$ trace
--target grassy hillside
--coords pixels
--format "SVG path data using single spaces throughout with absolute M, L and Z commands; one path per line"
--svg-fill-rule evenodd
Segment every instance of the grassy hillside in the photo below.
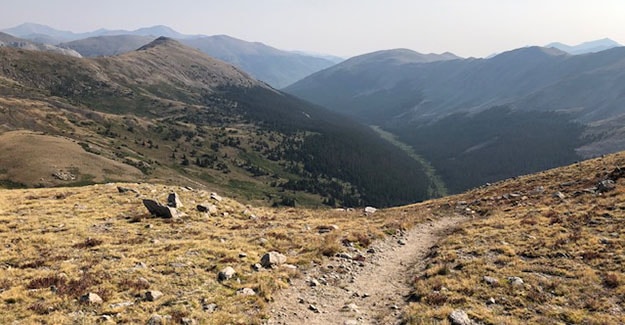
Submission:
M 5 243 L 0 260 L 0 322 L 53 323 L 144 323 L 154 315 L 170 316 L 174 323 L 191 318 L 199 323 L 220 324 L 230 323 L 259 324 L 268 316 L 267 304 L 276 291 L 288 286 L 290 277 L 299 277 L 325 257 L 354 247 L 365 250 L 373 240 L 425 221 L 459 215 L 469 217 L 468 221 L 448 231 L 445 239 L 433 246 L 423 269 L 416 269 L 411 303 L 403 312 L 407 324 L 447 323 L 451 311 L 462 308 L 474 321 L 486 324 L 617 324 L 625 321 L 622 305 L 625 276 L 622 265 L 623 236 L 620 231 L 623 219 L 623 170 L 616 167 L 625 165 L 625 152 L 602 158 L 497 183 L 462 194 L 413 205 L 393 208 L 366 215 L 360 211 L 283 208 L 275 209 L 246 206 L 227 198 L 216 202 L 207 191 L 143 183 L 110 184 L 68 188 L 0 190 L 0 240 Z M 148 216 L 140 200 L 145 197 L 163 200 L 171 190 L 178 192 L 184 206 L 179 210 L 187 215 L 176 220 L 156 219 Z M 288 266 L 257 272 L 250 268 L 266 252 L 275 250 L 286 255 Z M 198 212 L 194 205 L 204 202 L 215 204 L 217 210 L 210 215 Z M 237 272 L 234 278 L 220 282 L 217 274 L 228 265 Z M 79 298 L 89 292 L 98 294 L 104 302 L 91 304 L 80 302 Z M 159 290 L 164 296 L 154 301 L 145 299 L 148 290 Z M 257 295 L 247 296 L 236 293 L 241 288 L 252 288 Z M 512 283 L 512 277 L 519 277 L 524 283 Z M 117 186 L 132 190 L 121 193 Z M 320 233 L 319 228 L 335 230 Z M 592 188 L 603 182 L 601 190 Z
M 428 324 L 445 321 L 453 309 L 464 309 L 473 321 L 485 324 L 620 324 L 625 322 L 625 314 L 622 308 L 625 290 L 625 273 L 623 257 L 625 238 L 621 230 L 625 217 L 623 201 L 625 197 L 624 177 L 625 153 L 613 155 L 498 183 L 446 199 L 431 202 L 426 205 L 438 215 L 461 214 L 472 216 L 472 220 L 449 232 L 447 238 L 432 248 L 426 269 L 418 270 L 413 282 L 415 289 L 411 297 L 413 302 L 405 313 L 408 324 Z M 516 276 L 523 282 L 514 283 Z

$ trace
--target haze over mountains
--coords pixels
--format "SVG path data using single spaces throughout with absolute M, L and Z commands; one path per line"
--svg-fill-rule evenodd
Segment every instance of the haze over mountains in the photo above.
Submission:
M 178 32 L 166 26 L 154 26 L 131 31 L 125 30 L 112 30 L 102 29 L 86 33 L 77 33 L 59 30 L 43 25 L 27 23 L 13 28 L 5 29 L 4 32 L 30 41 L 58 46 L 62 48 L 72 49 L 86 57 L 116 55 L 132 51 L 146 44 L 160 36 L 176 39 L 209 55 L 234 65 L 243 69 L 257 79 L 264 81 L 276 88 L 282 88 L 310 74 L 336 64 L 336 57 L 329 57 L 322 55 L 313 55 L 280 50 L 258 42 L 250 42 L 223 35 L 212 36 L 200 35 L 186 35 Z
M 307 166 L 279 188 L 318 194 L 327 202 L 357 203 L 372 199 L 371 183 L 364 182 L 362 175 L 348 174 L 335 162 L 362 159 L 362 153 L 315 162 L 291 150 L 313 150 L 320 156 L 337 154 L 341 149 L 328 145 L 337 138 L 328 137 L 309 146 L 294 146 L 292 134 L 317 127 L 336 136 L 357 137 L 356 148 L 374 142 L 381 149 L 388 145 L 372 133 L 336 115 L 322 113 L 323 126 L 307 126 L 306 118 L 317 108 L 289 97 L 249 78 L 246 73 L 276 88 L 286 87 L 287 92 L 366 124 L 380 126 L 386 138 L 394 136 L 409 147 L 407 153 L 392 153 L 403 157 L 400 164 L 412 164 L 415 174 L 411 177 L 422 180 L 415 193 L 404 193 L 400 200 L 444 193 L 444 187 L 437 180 L 437 173 L 453 193 L 488 182 L 565 164 L 584 158 L 625 149 L 625 71 L 625 50 L 612 40 L 606 39 L 570 46 L 555 42 L 546 47 L 533 46 L 508 51 L 487 59 L 461 58 L 451 53 L 425 54 L 406 49 L 383 50 L 358 56 L 336 64 L 336 58 L 282 51 L 258 42 L 249 42 L 224 35 L 183 35 L 164 25 L 130 31 L 104 29 L 88 33 L 59 31 L 43 25 L 25 24 L 6 31 L 33 41 L 3 36 L 13 44 L 32 50 L 75 53 L 94 58 L 74 65 L 89 64 L 72 75 L 59 74 L 57 65 L 72 65 L 61 59 L 58 63 L 46 56 L 28 58 L 31 62 L 50 61 L 42 70 L 62 79 L 33 88 L 43 87 L 52 94 L 102 112 L 146 116 L 150 114 L 168 120 L 181 112 L 148 108 L 148 102 L 172 101 L 192 105 L 213 105 L 213 81 L 220 93 L 220 109 L 247 102 L 249 111 L 235 113 L 236 119 L 224 111 L 217 112 L 218 119 L 234 123 L 257 113 L 252 124 L 272 124 L 271 130 L 286 134 L 279 158 L 265 151 L 263 159 L 286 160 Z M 217 65 L 195 57 L 204 54 L 236 66 L 241 76 L 228 73 L 223 77 L 202 67 Z M 176 59 L 189 63 L 154 61 L 151 66 L 142 61 L 148 58 L 136 53 L 162 47 Z M 9 84 L 21 85 L 41 78 L 23 74 L 17 75 L 5 75 Z M 193 151 L 199 165 L 217 164 L 218 159 L 199 156 Z M 117 75 L 113 84 L 97 78 L 110 73 L 111 68 Z M 321 187 L 311 179 L 320 175 L 329 177 Z M 372 165 L 365 164 L 362 171 L 377 173 Z M 160 34 L 176 38 L 180 43 L 164 38 L 156 39 Z M 395 202 L 396 197 L 386 197 L 379 202 Z M 289 109 L 302 106 L 297 113 L 287 113 Z M 95 63 L 104 73 L 88 68 Z M 296 171 L 295 167 L 283 164 L 281 168 Z M 245 167 L 258 173 L 262 167 Z M 347 148 L 349 141 L 343 141 L 338 147 Z M 40 45 L 42 40 L 57 45 Z M 411 162 L 403 161 L 408 155 L 413 156 Z M 321 163 L 323 168 L 311 167 Z
M 596 53 L 572 55 L 554 48 L 528 47 L 505 52 L 489 59 L 462 59 L 440 60 L 432 62 L 405 59 L 405 50 L 390 50 L 356 57 L 314 74 L 286 88 L 287 92 L 341 113 L 347 114 L 367 124 L 379 125 L 413 147 L 416 152 L 431 162 L 453 192 L 496 180 L 572 162 L 582 158 L 625 149 L 622 121 L 625 114 L 625 48 L 618 47 Z

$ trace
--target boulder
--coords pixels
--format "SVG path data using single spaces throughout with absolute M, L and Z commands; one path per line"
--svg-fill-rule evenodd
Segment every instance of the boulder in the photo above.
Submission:
M 488 276 L 484 276 L 483 279 L 484 282 L 492 286 L 497 286 L 499 283 L 498 279 L 497 279 L 493 277 Z
M 273 251 L 265 254 L 261 257 L 260 263 L 263 267 L 267 268 L 271 268 L 285 263 L 286 261 L 286 256 L 277 252 Z
M 236 271 L 231 267 L 227 267 L 223 269 L 218 273 L 218 281 L 225 281 L 230 279 L 236 275 Z
M 521 286 L 525 283 L 524 282 L 521 277 L 510 276 L 512 277 L 508 277 L 507 279 L 510 284 L 514 286 Z
M 157 201 L 149 199 L 143 199 L 143 203 L 151 215 L 162 218 L 171 219 L 175 219 L 180 216 L 176 208 L 170 207 L 162 204 Z
M 167 200 L 167 205 L 170 207 L 176 208 L 180 208 L 182 207 L 182 203 L 178 194 L 174 192 L 173 192 L 169 194 Z

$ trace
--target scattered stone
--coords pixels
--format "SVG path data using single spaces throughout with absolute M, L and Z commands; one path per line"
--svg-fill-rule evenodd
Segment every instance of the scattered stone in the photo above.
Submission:
M 521 286 L 525 283 L 524 282 L 520 277 L 509 277 L 507 278 L 509 283 L 514 286 Z
M 109 306 L 113 309 L 127 307 L 134 305 L 134 302 L 128 301 L 124 301 L 126 302 L 123 302 L 112 304 Z
M 595 190 L 599 193 L 603 193 L 608 192 L 614 190 L 616 186 L 614 181 L 610 179 L 608 179 L 602 181 L 597 184 L 597 190 Z
M 354 312 L 358 313 L 359 312 L 358 307 L 356 304 L 352 303 L 351 304 L 347 304 L 345 305 L 341 308 L 341 312 Z
M 258 263 L 251 265 L 251 268 L 252 270 L 257 272 L 262 270 L 262 265 Z
M 492 297 L 490 297 L 486 302 L 487 305 L 491 305 L 496 304 L 496 300 Z
M 371 254 L 375 254 L 376 252 L 377 251 L 373 248 L 369 248 L 367 251 L 367 253 Z
M 102 298 L 97 294 L 95 293 L 88 293 L 80 297 L 80 301 L 81 303 L 93 305 L 98 304 L 102 304 L 103 302 Z
M 76 180 L 76 176 L 69 172 L 66 172 L 62 170 L 57 170 L 51 175 L 61 181 L 71 181 Z
M 249 288 L 242 288 L 236 291 L 237 296 L 238 295 L 249 296 L 256 295 L 256 293 L 253 289 Z
M 212 313 L 216 311 L 218 308 L 218 307 L 215 303 L 212 303 L 208 304 L 203 304 L 202 307 L 203 310 L 208 313 Z
M 465 311 L 458 309 L 457 309 L 450 313 L 450 314 L 448 318 L 452 325 L 472 325 L 474 324 L 470 319 Z
M 483 279 L 483 281 L 492 286 L 497 286 L 499 284 L 499 280 L 493 277 L 488 276 L 484 276 Z
M 145 299 L 152 302 L 157 300 L 163 296 L 163 293 L 159 291 L 155 290 L 150 290 L 145 293 Z
M 347 325 L 357 325 L 359 324 L 358 320 L 347 320 L 342 324 Z
M 403 246 L 407 244 L 406 240 L 404 239 L 399 239 L 397 242 L 398 244 Z
M 318 233 L 322 234 L 324 233 L 328 233 L 335 230 L 337 230 L 340 228 L 336 225 L 323 225 L 317 227 Z
M 143 262 L 137 262 L 136 264 L 135 262 L 134 268 L 137 269 L 143 269 L 147 268 L 147 265 Z
M 123 193 L 132 192 L 138 194 L 138 191 L 134 189 L 118 186 L 117 189 L 119 193 Z
M 243 252 L 242 252 L 238 254 L 239 258 L 246 258 L 247 256 L 247 254 Z
M 157 201 L 149 199 L 144 199 L 143 202 L 144 205 L 152 215 L 157 217 L 169 219 L 175 219 L 179 217 L 179 214 L 175 208 L 167 206 L 161 204 Z
M 400 309 L 399 306 L 395 305 L 390 306 L 390 309 L 395 310 L 399 310 Z
M 224 199 L 216 193 L 215 194 L 214 192 L 210 194 L 210 198 L 218 202 L 220 202 Z
M 286 256 L 277 252 L 273 251 L 267 253 L 263 255 L 260 261 L 260 263 L 263 267 L 267 268 L 271 268 L 285 263 L 286 261 Z
M 308 282 L 311 287 L 315 287 L 320 286 L 320 285 L 319 281 L 315 279 L 312 279 L 308 281 Z
M 557 199 L 564 200 L 566 197 L 566 195 L 559 191 L 557 192 L 555 192 L 552 196 L 555 198 L 559 198 Z
M 218 281 L 225 281 L 230 279 L 236 275 L 236 271 L 231 267 L 227 267 L 223 269 L 218 273 Z
M 363 262 L 367 259 L 366 258 L 364 255 L 360 254 L 359 254 L 357 255 L 352 259 L 355 261 Z
M 184 318 L 181 319 L 180 322 L 182 325 L 194 325 L 198 323 L 193 319 L 184 317 Z
M 167 205 L 170 207 L 176 208 L 180 208 L 182 207 L 182 203 L 177 193 L 173 192 L 169 194 L 167 200 Z
M 299 268 L 295 265 L 291 264 L 282 264 L 281 267 L 288 270 L 296 270 Z
M 157 314 L 151 316 L 147 323 L 147 325 L 164 325 L 165 323 L 165 321 L 163 317 Z
M 373 214 L 377 212 L 377 208 L 371 207 L 372 206 L 368 206 L 364 208 L 364 213 L 367 214 Z
M 319 309 L 317 308 L 318 307 L 312 304 L 310 304 L 308 308 L 310 310 L 316 313 L 320 313 Z
M 196 207 L 199 212 L 203 212 L 207 213 L 214 214 L 218 212 L 218 208 L 215 205 L 207 203 L 201 203 L 203 204 L 198 204 Z
M 353 258 L 350 254 L 346 253 L 340 253 L 336 254 L 336 257 L 345 259 L 352 260 Z

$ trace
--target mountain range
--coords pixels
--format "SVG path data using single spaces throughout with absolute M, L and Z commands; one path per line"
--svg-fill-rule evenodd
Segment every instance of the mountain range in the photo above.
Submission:
M 202 35 L 185 35 L 174 30 L 169 27 L 160 25 L 132 30 L 114 30 L 100 29 L 92 32 L 80 33 L 59 30 L 43 25 L 26 23 L 19 26 L 3 30 L 3 32 L 32 42 L 57 46 L 61 48 L 74 50 L 86 57 L 106 56 L 122 54 L 135 50 L 161 36 L 176 39 L 184 44 L 198 49 L 206 54 L 224 61 L 243 69 L 255 78 L 266 82 L 276 88 L 282 88 L 306 76 L 335 64 L 340 58 L 323 55 L 316 55 L 280 50 L 258 42 L 250 42 L 223 35 L 210 36 Z
M 0 160 L 24 163 L 4 164 L 0 178 L 10 186 L 51 186 L 73 183 L 83 184 L 98 180 L 136 180 L 138 171 L 145 180 L 206 186 L 249 200 L 267 201 L 279 205 L 318 204 L 357 206 L 367 204 L 386 206 L 422 200 L 433 195 L 427 176 L 418 162 L 380 138 L 370 129 L 348 119 L 274 89 L 237 68 L 169 38 L 161 37 L 134 51 L 116 56 L 85 59 L 38 51 L 27 51 L 6 47 L 0 48 L 0 129 L 6 133 L 24 129 L 45 134 L 12 134 L 11 142 L 20 143 L 19 151 L 3 151 Z M 101 166 L 101 170 L 87 170 L 81 163 L 84 155 L 73 155 L 80 147 L 99 162 L 91 165 Z M 38 152 L 51 152 L 37 147 L 43 141 L 55 144 L 54 155 L 38 156 Z M 135 169 L 135 173 L 117 172 L 121 163 Z M 25 161 L 48 161 L 32 168 Z M 57 136 L 57 141 L 36 137 Z
M 527 47 L 506 52 L 488 59 L 465 59 L 441 56 L 435 61 L 406 59 L 406 50 L 391 50 L 356 57 L 314 74 L 286 88 L 285 91 L 338 112 L 349 115 L 366 124 L 379 126 L 397 136 L 432 164 L 453 192 L 496 180 L 531 172 L 575 161 L 579 159 L 625 149 L 622 124 L 625 112 L 625 48 L 621 47 L 583 55 L 571 55 L 555 48 Z M 424 57 L 412 54 L 413 58 Z
M 544 47 L 552 47 L 566 52 L 570 54 L 575 55 L 599 52 L 613 48 L 623 46 L 618 43 L 608 38 L 586 42 L 576 45 L 569 45 L 558 42 L 550 43 Z

